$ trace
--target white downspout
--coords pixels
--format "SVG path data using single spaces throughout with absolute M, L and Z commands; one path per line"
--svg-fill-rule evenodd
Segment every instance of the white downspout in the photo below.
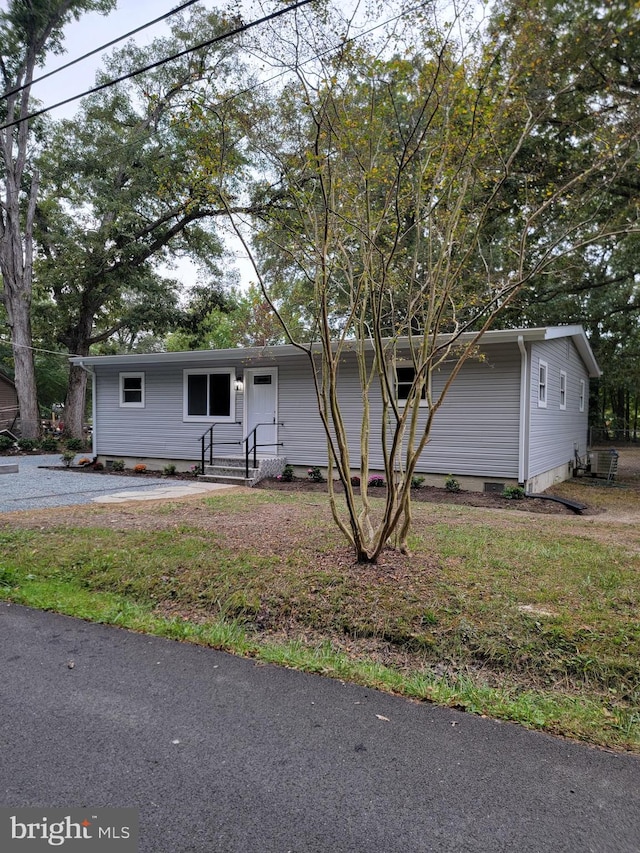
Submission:
M 92 455 L 95 459 L 97 455 L 97 430 L 96 426 L 97 422 L 97 399 L 96 388 L 97 380 L 95 372 L 92 366 L 87 366 L 81 361 L 77 364 L 91 376 L 92 386 Z
M 526 487 L 526 483 L 528 476 L 528 437 L 529 427 L 528 423 L 529 403 L 528 356 L 523 336 L 519 335 L 517 340 L 521 355 L 520 398 L 519 429 L 519 449 L 518 472 L 518 482 Z

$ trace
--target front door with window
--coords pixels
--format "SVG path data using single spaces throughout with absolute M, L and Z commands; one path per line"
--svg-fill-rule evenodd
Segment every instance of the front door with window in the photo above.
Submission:
M 245 396 L 245 435 L 249 436 L 257 425 L 257 431 L 258 455 L 273 455 L 277 453 L 277 422 L 278 418 L 277 405 L 277 368 L 268 368 L 263 370 L 256 369 L 246 370 L 244 374 Z

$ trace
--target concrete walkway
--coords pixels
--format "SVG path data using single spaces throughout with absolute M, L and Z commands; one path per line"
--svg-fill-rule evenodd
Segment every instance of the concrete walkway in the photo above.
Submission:
M 86 504 L 93 502 L 122 502 L 136 500 L 152 500 L 183 497 L 206 493 L 214 490 L 231 487 L 223 484 L 205 483 L 197 481 L 189 482 L 162 477 L 141 479 L 116 475 L 101 475 L 54 469 L 50 466 L 61 466 L 59 454 L 11 457 L 2 457 L 0 464 L 6 464 L 18 468 L 17 472 L 4 473 L 0 479 L 0 512 L 4 512 Z

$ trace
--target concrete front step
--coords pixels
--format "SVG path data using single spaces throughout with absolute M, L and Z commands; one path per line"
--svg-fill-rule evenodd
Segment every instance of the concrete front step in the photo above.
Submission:
M 206 465 L 204 471 L 204 475 L 217 476 L 245 477 L 245 465 L 244 464 L 236 466 L 224 465 Z M 259 471 L 259 468 L 249 468 L 247 477 L 253 479 Z
M 214 457 L 212 465 L 205 465 L 204 472 L 199 478 L 214 482 L 252 486 L 265 477 L 273 476 L 282 470 L 287 460 L 280 457 L 264 457 L 257 460 L 259 466 L 255 468 L 249 467 L 248 477 L 245 476 L 246 458 L 242 457 Z
M 237 475 L 211 474 L 206 473 L 198 477 L 198 481 L 211 482 L 232 485 L 250 486 L 254 485 L 254 478 L 245 478 L 243 474 L 242 476 Z

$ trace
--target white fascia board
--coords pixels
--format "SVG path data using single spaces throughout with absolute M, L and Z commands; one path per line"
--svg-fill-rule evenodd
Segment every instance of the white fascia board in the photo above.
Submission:
M 231 362 L 244 365 L 271 362 L 304 353 L 303 349 L 289 345 L 213 350 L 201 350 L 104 356 L 70 357 L 71 364 L 88 367 L 97 366 L 119 366 L 133 368 L 146 364 L 167 364 Z M 518 329 L 490 330 L 482 334 L 480 344 L 517 343 L 519 339 L 524 341 L 547 340 L 571 336 L 591 376 L 598 377 L 603 373 L 598 366 L 583 329 L 579 324 L 571 326 L 542 327 Z M 399 349 L 408 349 L 420 340 L 420 335 L 413 338 L 401 337 L 394 340 L 385 338 L 384 344 L 394 345 Z M 469 344 L 478 333 L 464 332 L 456 340 L 461 344 Z M 357 348 L 357 341 L 342 341 L 344 351 Z M 320 342 L 314 342 L 311 346 L 312 352 L 321 352 Z M 365 349 L 373 349 L 372 341 L 365 341 Z M 445 344 L 450 336 L 441 334 L 440 339 Z

